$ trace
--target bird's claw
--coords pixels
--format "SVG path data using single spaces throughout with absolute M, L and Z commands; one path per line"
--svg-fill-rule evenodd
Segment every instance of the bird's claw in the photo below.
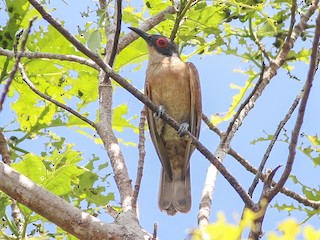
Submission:
M 157 119 L 158 119 L 165 113 L 165 109 L 161 104 L 160 106 L 159 104 L 158 109 L 157 111 L 153 113 L 153 116 Z
M 179 128 L 178 133 L 180 137 L 182 137 L 187 133 L 189 128 L 189 124 L 187 123 L 182 123 Z

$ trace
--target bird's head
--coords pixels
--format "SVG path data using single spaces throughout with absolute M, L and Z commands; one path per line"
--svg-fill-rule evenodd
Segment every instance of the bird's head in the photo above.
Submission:
M 133 27 L 129 27 L 129 28 L 140 36 L 147 42 L 149 49 L 149 51 L 155 50 L 157 53 L 167 57 L 176 56 L 178 56 L 178 50 L 176 45 L 173 41 L 166 37 L 161 35 L 152 35 L 145 32 L 139 29 Z

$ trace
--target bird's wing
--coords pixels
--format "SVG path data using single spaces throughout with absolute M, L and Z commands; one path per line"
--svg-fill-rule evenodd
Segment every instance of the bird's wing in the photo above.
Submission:
M 200 130 L 202 115 L 202 107 L 201 94 L 201 90 L 199 76 L 198 72 L 194 64 L 189 62 L 188 63 L 190 75 L 190 83 L 191 103 L 191 109 L 190 114 L 191 112 L 190 123 L 190 132 L 197 138 L 199 138 Z M 190 154 L 191 155 L 194 149 L 194 147 L 192 144 Z
M 148 122 L 150 134 L 151 138 L 161 162 L 163 167 L 165 171 L 169 177 L 170 180 L 172 180 L 172 172 L 170 163 L 164 144 L 162 137 L 158 134 L 157 126 L 155 121 L 161 121 L 163 120 L 159 119 L 156 120 L 154 116 L 153 117 L 153 113 L 147 106 L 146 109 L 146 114 Z M 152 101 L 152 92 L 150 87 L 146 81 L 145 92 L 146 96 L 148 96 Z

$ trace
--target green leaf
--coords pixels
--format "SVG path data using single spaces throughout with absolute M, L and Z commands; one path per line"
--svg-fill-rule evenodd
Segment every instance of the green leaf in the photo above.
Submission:
M 296 208 L 293 204 L 287 205 L 289 204 L 284 204 L 280 205 L 277 203 L 272 206 L 274 207 L 281 211 L 282 210 L 287 211 L 289 213 L 292 211 L 297 210 L 297 206 Z
M 302 188 L 304 195 L 305 193 L 305 195 L 309 200 L 318 201 L 320 200 L 320 193 L 318 189 L 318 191 L 315 189 L 305 186 Z
M 18 171 L 44 187 L 48 190 L 58 195 L 66 194 L 72 190 L 71 184 L 72 182 L 76 183 L 80 182 L 78 178 L 85 170 L 78 167 L 75 165 L 82 159 L 77 151 L 71 150 L 70 144 L 64 152 L 58 151 L 56 148 L 53 152 L 51 156 L 46 156 L 46 158 L 39 157 L 31 153 L 25 155 L 24 159 L 18 163 L 13 163 L 12 166 L 14 168 Z M 43 161 L 50 162 L 51 165 L 46 165 L 50 167 L 47 168 Z
M 4 194 L 5 193 L 0 192 L 0 222 L 1 220 L 5 215 L 6 211 L 5 211 L 7 206 L 10 205 L 11 202 L 9 197 Z M 1 221 L 0 223 L 0 229 L 1 227 Z
M 6 11 L 9 17 L 9 21 L 7 23 L 5 28 L 1 31 L 0 32 L 0 46 L 6 49 L 12 49 L 14 43 L 16 38 L 17 31 L 21 28 L 23 20 L 25 17 L 28 9 L 30 5 L 28 1 L 24 0 L 6 0 Z
M 114 108 L 113 113 L 113 123 L 112 125 L 114 129 L 120 132 L 124 132 L 124 128 L 131 128 L 135 130 L 137 132 L 138 130 L 136 126 L 132 124 L 126 119 L 125 119 L 123 115 L 126 115 L 128 112 L 128 107 L 126 104 L 122 104 Z
M 44 158 L 35 155 L 31 153 L 25 155 L 23 160 L 18 163 L 12 163 L 11 166 L 12 167 L 19 172 L 32 180 L 37 183 L 41 185 L 45 181 L 46 173 L 46 169 L 44 164 L 43 163 Z
M 133 26 L 137 26 L 141 17 L 142 17 L 140 12 L 137 12 L 135 8 L 131 6 L 129 6 L 123 9 L 123 20 L 125 23 L 129 23 Z
M 120 52 L 115 61 L 114 68 L 117 72 L 118 71 L 123 67 L 129 64 L 140 64 L 145 60 L 147 60 L 148 54 L 147 50 L 147 46 L 144 40 L 140 38 L 138 40 L 132 43 L 122 51 Z
M 303 147 L 301 146 L 297 147 L 300 151 L 310 158 L 315 166 L 319 166 L 320 164 L 320 142 L 319 138 L 316 133 L 316 135 L 313 136 L 309 135 L 305 135 L 308 140 L 312 145 L 307 146 L 309 147 Z
M 80 187 L 85 189 L 86 188 L 91 188 L 94 184 L 99 178 L 99 176 L 97 174 L 90 171 L 86 171 L 80 175 L 79 178 L 79 185 Z
M 101 45 L 101 41 L 100 34 L 99 30 L 94 30 L 96 31 L 91 32 L 87 41 L 88 47 L 91 51 L 96 52 L 100 49 Z
M 100 206 L 104 206 L 108 204 L 109 202 L 114 200 L 114 194 L 112 193 L 108 193 L 108 195 L 106 196 L 101 193 L 105 191 L 105 188 L 103 187 L 99 187 L 89 190 L 85 195 L 81 195 L 86 199 L 87 202 L 92 203 L 99 207 Z
M 88 205 L 94 204 L 99 207 L 99 206 L 103 206 L 108 204 L 110 201 L 114 200 L 114 196 L 113 193 L 109 193 L 106 195 L 104 195 L 105 190 L 105 186 L 100 186 L 94 187 L 94 186 L 99 178 L 99 176 L 95 173 L 88 171 L 86 171 L 79 176 L 79 180 L 78 187 L 74 189 L 74 191 L 75 195 L 79 197 L 77 204 L 84 200 L 88 203 Z
M 69 193 L 72 189 L 71 184 L 71 182 L 78 182 L 78 176 L 82 174 L 85 170 L 79 169 L 77 166 L 73 165 L 65 165 L 60 167 L 52 172 L 48 173 L 46 181 L 44 183 L 44 187 L 48 190 L 59 196 Z
M 145 9 L 147 9 L 149 14 L 152 16 L 153 16 L 166 8 L 172 4 L 170 1 L 156 0 L 144 0 L 145 6 L 146 6 Z
M 311 51 L 311 49 L 302 48 L 299 52 L 295 52 L 294 50 L 291 50 L 288 54 L 287 58 L 290 59 L 295 59 L 297 61 L 302 61 L 306 63 L 307 64 L 309 64 L 310 57 Z
M 254 144 L 253 145 L 259 142 L 267 141 L 271 141 L 274 135 L 273 134 L 269 134 L 265 137 L 260 137 L 256 139 L 254 139 L 254 140 L 250 142 L 250 144 Z

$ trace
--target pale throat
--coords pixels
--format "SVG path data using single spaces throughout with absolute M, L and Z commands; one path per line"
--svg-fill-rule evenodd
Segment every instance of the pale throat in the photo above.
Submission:
M 166 56 L 158 52 L 152 47 L 148 46 L 149 56 L 149 65 L 158 64 L 178 64 L 182 62 L 182 61 L 177 54 L 174 53 L 172 56 Z

